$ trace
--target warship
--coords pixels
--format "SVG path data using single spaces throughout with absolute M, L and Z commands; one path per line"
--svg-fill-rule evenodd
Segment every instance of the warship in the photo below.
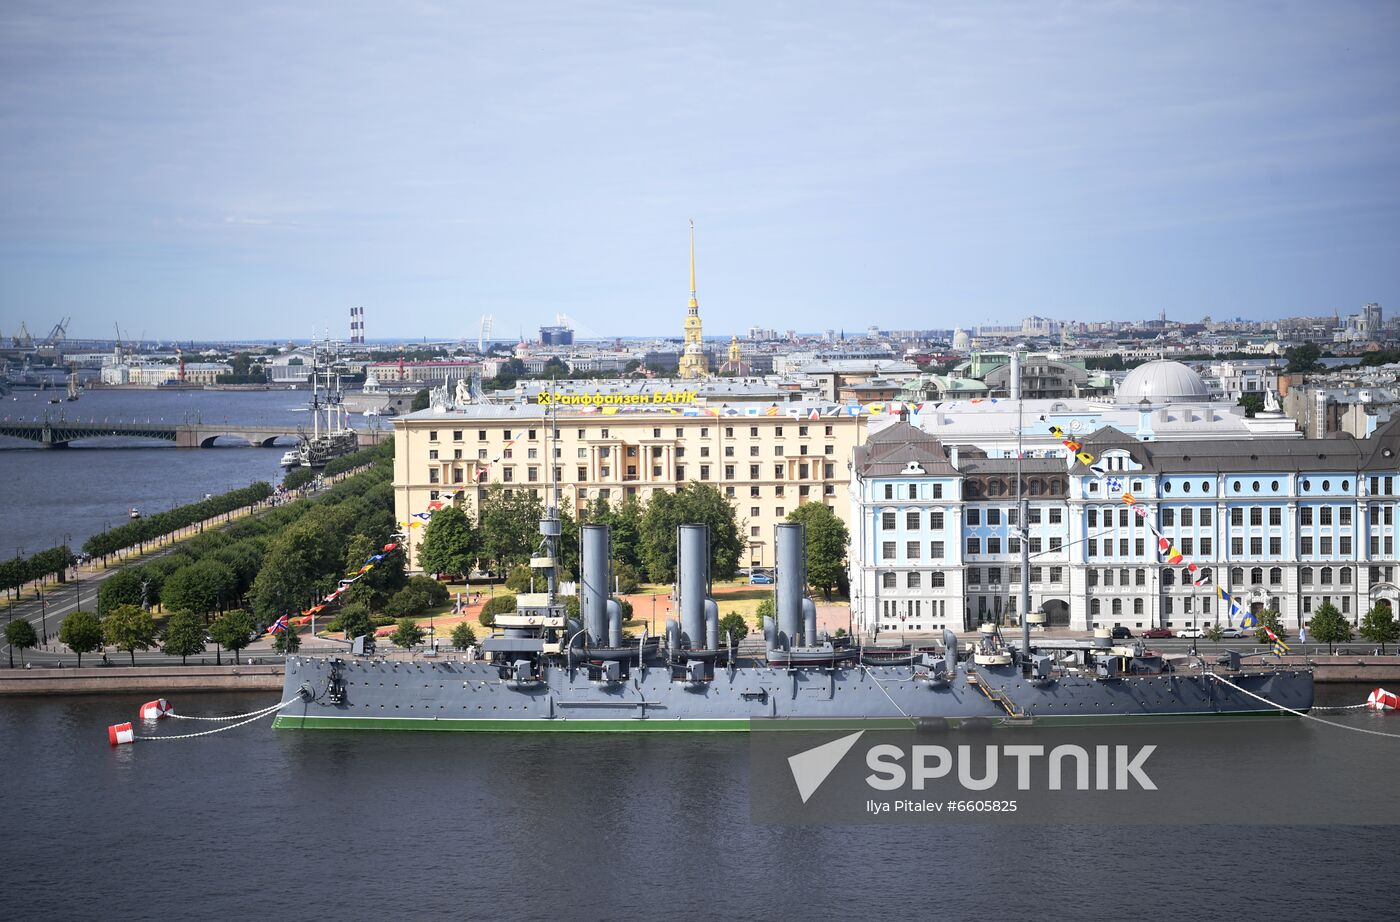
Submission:
M 1092 640 L 1032 644 L 1026 618 L 1019 647 L 1007 641 L 996 624 L 983 625 L 976 641 L 964 648 L 950 630 L 931 648 L 870 648 L 817 631 L 815 603 L 805 594 L 805 526 L 793 522 L 776 525 L 777 566 L 774 593 L 776 619 L 764 618 L 762 653 L 742 656 L 732 637 L 720 636 L 717 604 L 711 596 L 709 534 L 702 523 L 678 526 L 676 598 L 679 620 L 668 620 L 661 637 L 624 636 L 621 604 L 610 596 L 610 530 L 603 524 L 580 528 L 580 621 L 571 619 L 558 591 L 560 519 L 552 506 L 540 522 L 541 545 L 530 563 L 544 592 L 519 594 L 517 612 L 497 616 L 494 632 L 482 642 L 483 658 L 402 662 L 365 655 L 287 658 L 284 700 L 297 698 L 276 717 L 276 728 L 528 731 L 743 731 L 762 721 L 804 722 L 876 721 L 892 726 L 957 724 L 964 721 L 1097 723 L 1114 719 L 1278 715 L 1311 709 L 1314 681 L 1310 670 L 1242 665 L 1237 655 L 1187 668 L 1137 643 L 1115 644 L 1102 629 Z M 355 651 L 368 654 L 367 638 L 356 638 Z

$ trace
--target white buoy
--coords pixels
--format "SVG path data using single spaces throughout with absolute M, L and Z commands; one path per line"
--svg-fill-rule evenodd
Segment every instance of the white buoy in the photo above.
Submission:
M 160 719 L 173 712 L 173 708 L 171 708 L 166 699 L 162 698 L 142 705 L 140 712 L 140 719 L 148 721 L 152 721 Z
M 116 746 L 124 744 L 130 744 L 134 742 L 134 733 L 131 722 L 121 724 L 111 725 L 108 730 L 109 742 L 111 746 Z
M 1368 697 L 1366 706 L 1370 709 L 1381 711 L 1400 709 L 1400 696 L 1377 687 Z

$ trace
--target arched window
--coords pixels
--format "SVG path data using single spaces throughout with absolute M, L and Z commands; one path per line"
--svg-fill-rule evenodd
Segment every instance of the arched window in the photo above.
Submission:
M 1302 585 L 1312 585 L 1314 573 L 1312 567 L 1303 567 L 1300 572 L 1300 581 Z
M 1111 603 L 1112 615 L 1117 616 L 1122 614 L 1122 598 L 1114 598 Z
M 1279 567 L 1274 567 L 1270 569 L 1269 576 L 1269 581 L 1270 585 L 1275 586 L 1282 584 L 1282 569 Z
M 1161 573 L 1163 586 L 1168 587 L 1174 586 L 1176 577 L 1175 571 L 1169 568 L 1165 568 Z
M 1322 585 L 1332 585 L 1334 573 L 1332 567 L 1322 567 L 1320 573 L 1320 581 Z
M 1352 568 L 1348 567 L 1340 568 L 1339 572 L 1340 582 L 1343 585 L 1351 585 L 1352 581 Z
M 1232 585 L 1239 585 L 1244 583 L 1244 572 L 1242 567 L 1235 567 L 1230 569 L 1230 580 Z
M 895 572 L 891 571 L 882 573 L 882 588 L 896 588 L 897 582 L 896 584 L 897 577 Z
M 1090 600 L 1090 612 L 1091 616 L 1099 616 L 1101 607 L 1099 599 L 1095 598 Z
M 1251 568 L 1250 577 L 1250 585 L 1263 585 L 1263 569 L 1259 567 Z
M 1144 612 L 1144 603 L 1141 597 L 1133 599 L 1133 613 L 1136 615 L 1142 615 Z
M 945 574 L 941 571 L 934 571 L 931 575 L 930 585 L 935 588 L 941 588 L 945 586 Z

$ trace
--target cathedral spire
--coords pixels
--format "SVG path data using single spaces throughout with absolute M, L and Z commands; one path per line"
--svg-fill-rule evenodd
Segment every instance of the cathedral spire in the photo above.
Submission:
M 708 357 L 704 351 L 702 327 L 702 322 L 699 315 L 696 288 L 695 253 L 695 232 L 693 218 L 690 222 L 690 296 L 687 316 L 684 323 L 684 347 L 679 360 L 679 375 L 683 378 L 695 378 L 707 376 L 709 372 Z
M 693 314 L 698 312 L 695 259 L 695 231 L 693 218 L 690 222 L 690 290 L 689 311 Z

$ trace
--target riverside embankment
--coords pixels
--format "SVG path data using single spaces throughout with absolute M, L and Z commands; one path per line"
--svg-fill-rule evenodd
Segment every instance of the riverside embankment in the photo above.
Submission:
M 173 692 L 209 691 L 280 691 L 283 683 L 284 665 L 277 663 L 212 666 L 162 666 L 8 669 L 0 670 L 0 696 L 129 693 L 146 693 L 161 695 Z

